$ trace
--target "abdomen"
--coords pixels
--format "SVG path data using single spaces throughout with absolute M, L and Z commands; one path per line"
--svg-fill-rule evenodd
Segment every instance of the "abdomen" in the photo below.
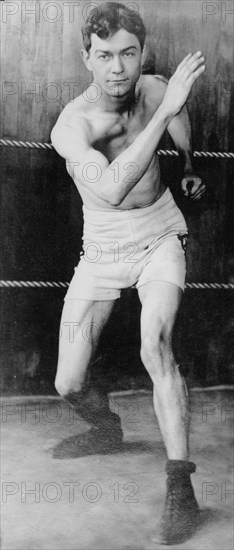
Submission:
M 126 197 L 118 207 L 118 209 L 126 209 L 142 207 L 149 205 L 156 201 L 162 194 L 165 187 L 161 181 L 159 164 L 157 155 L 155 155 L 152 160 L 149 166 L 147 171 L 141 179 L 129 193 Z M 131 173 L 129 168 L 128 176 L 131 177 Z

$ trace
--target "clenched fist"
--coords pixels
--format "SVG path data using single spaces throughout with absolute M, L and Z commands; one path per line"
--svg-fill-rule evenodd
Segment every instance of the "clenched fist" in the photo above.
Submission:
M 181 183 L 182 191 L 183 191 L 185 196 L 190 198 L 196 200 L 200 199 L 204 194 L 206 191 L 206 186 L 205 184 L 199 176 L 194 175 L 190 175 L 184 176 Z

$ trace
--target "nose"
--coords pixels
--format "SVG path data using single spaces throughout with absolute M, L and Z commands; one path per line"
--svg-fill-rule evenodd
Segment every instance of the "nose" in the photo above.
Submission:
M 119 74 L 123 72 L 123 66 L 121 62 L 121 60 L 119 56 L 114 56 L 112 62 L 112 67 L 111 69 L 113 74 Z

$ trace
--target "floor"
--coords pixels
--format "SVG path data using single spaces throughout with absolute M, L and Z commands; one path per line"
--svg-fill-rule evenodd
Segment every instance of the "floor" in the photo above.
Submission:
M 2 399 L 2 550 L 11 550 L 118 550 L 156 549 L 162 547 L 151 541 L 150 536 L 155 527 L 163 506 L 165 491 L 165 465 L 166 457 L 159 430 L 153 411 L 151 393 L 147 391 L 110 394 L 110 408 L 121 416 L 124 435 L 124 445 L 122 450 L 116 453 L 78 457 L 79 450 L 75 444 L 77 435 L 88 430 L 90 426 L 77 417 L 65 403 L 55 397 L 6 397 Z M 200 528 L 192 538 L 183 544 L 169 547 L 188 550 L 233 550 L 232 515 L 233 480 L 232 475 L 233 389 L 210 391 L 199 390 L 191 392 L 191 458 L 197 465 L 197 472 L 191 477 L 202 513 L 202 522 Z M 63 453 L 60 458 L 54 458 L 54 453 L 63 439 Z

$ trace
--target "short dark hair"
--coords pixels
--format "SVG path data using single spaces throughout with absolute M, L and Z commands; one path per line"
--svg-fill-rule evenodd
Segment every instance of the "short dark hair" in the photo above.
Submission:
M 87 52 L 89 52 L 91 45 L 91 34 L 94 33 L 101 39 L 105 39 L 113 34 L 122 28 L 138 37 L 142 51 L 144 45 L 146 34 L 146 29 L 142 20 L 138 12 L 127 7 L 121 3 L 113 2 L 108 2 L 106 3 L 102 3 L 98 6 L 92 9 L 89 14 L 82 29 L 83 44 Z

